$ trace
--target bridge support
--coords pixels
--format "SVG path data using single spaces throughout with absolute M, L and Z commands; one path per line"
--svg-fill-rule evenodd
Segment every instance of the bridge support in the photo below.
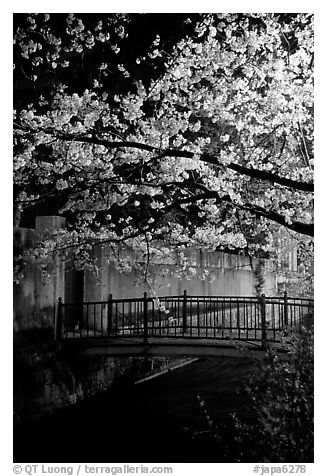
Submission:
M 183 333 L 186 333 L 187 329 L 187 292 L 188 291 L 184 290 L 183 295 L 183 306 L 182 310 L 183 328 Z
M 63 334 L 63 306 L 62 299 L 60 296 L 58 299 L 57 309 L 57 313 L 55 323 L 55 340 L 58 341 L 62 340 Z
M 288 326 L 288 298 L 286 290 L 284 293 L 284 326 Z
M 264 293 L 262 293 L 260 299 L 261 318 L 262 336 L 262 346 L 265 350 L 267 346 L 267 333 L 266 314 L 266 298 Z
M 144 335 L 143 340 L 144 344 L 148 344 L 148 301 L 147 292 L 144 292 Z
M 109 294 L 108 304 L 107 319 L 107 329 L 108 335 L 110 335 L 112 331 L 112 298 L 113 300 L 112 294 Z

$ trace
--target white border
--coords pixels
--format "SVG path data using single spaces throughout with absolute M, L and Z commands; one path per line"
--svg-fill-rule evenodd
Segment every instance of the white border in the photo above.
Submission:
M 147 2 L 141 1 L 97 2 L 65 1 L 59 0 L 47 5 L 42 1 L 16 1 L 2 5 L 0 22 L 1 80 L 2 101 L 1 114 L 1 135 L 0 184 L 2 209 L 1 260 L 1 341 L 0 370 L 2 394 L 0 407 L 1 415 L 1 452 L 0 469 L 2 474 L 12 474 L 12 330 L 12 254 L 8 251 L 12 249 L 12 170 L 11 166 L 12 144 L 12 128 L 11 124 L 12 110 L 12 12 L 41 12 L 45 11 L 57 13 L 70 11 L 82 13 L 107 12 L 159 12 L 227 12 L 307 12 L 315 14 L 315 76 L 316 80 L 315 93 L 315 120 L 316 190 L 318 194 L 315 209 L 316 234 L 315 275 L 316 340 L 315 349 L 315 378 L 315 463 L 307 465 L 307 474 L 319 476 L 326 473 L 324 466 L 326 462 L 326 384 L 327 377 L 326 368 L 327 313 L 325 312 L 327 294 L 325 280 L 326 268 L 326 223 L 327 217 L 325 200 L 327 155 L 326 150 L 327 125 L 326 90 L 327 85 L 325 68 L 326 54 L 326 9 L 322 2 L 314 1 L 277 1 L 273 2 L 251 1 L 244 2 L 231 0 L 223 4 L 211 1 L 192 2 L 186 1 Z M 244 475 L 253 473 L 253 464 L 174 464 L 174 475 L 184 474 L 193 475 L 205 471 L 206 475 Z

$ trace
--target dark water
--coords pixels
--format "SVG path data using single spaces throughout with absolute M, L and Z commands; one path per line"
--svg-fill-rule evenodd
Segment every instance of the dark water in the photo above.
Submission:
M 229 420 L 230 413 L 237 411 L 246 417 L 248 413 L 248 402 L 244 393 L 237 392 L 242 386 L 242 382 L 251 370 L 251 363 L 245 359 L 216 358 L 198 361 L 141 384 L 109 391 L 73 406 L 59 411 L 54 415 L 45 418 L 40 422 L 14 430 L 14 462 L 105 462 L 109 463 L 148 462 L 217 462 L 226 461 L 222 448 L 223 442 L 218 443 L 208 436 L 208 425 L 203 411 L 198 402 L 198 394 L 205 401 L 207 410 L 217 424 L 224 426 Z

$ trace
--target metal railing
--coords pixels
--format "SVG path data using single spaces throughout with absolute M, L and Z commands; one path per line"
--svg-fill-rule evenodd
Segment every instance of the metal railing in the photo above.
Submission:
M 142 298 L 120 299 L 114 299 L 110 294 L 107 301 L 99 301 L 79 303 L 63 303 L 59 297 L 56 324 L 56 339 L 71 338 L 76 339 L 110 337 L 114 338 L 129 337 L 142 337 L 145 344 L 149 338 L 162 337 L 174 337 L 208 339 L 231 339 L 251 341 L 260 341 L 264 347 L 269 342 L 279 342 L 280 334 L 285 328 L 309 325 L 313 322 L 313 299 L 305 299 L 288 297 L 286 292 L 283 297 L 266 297 L 263 293 L 260 297 L 252 296 L 190 296 L 185 290 L 182 296 L 148 297 L 146 292 Z

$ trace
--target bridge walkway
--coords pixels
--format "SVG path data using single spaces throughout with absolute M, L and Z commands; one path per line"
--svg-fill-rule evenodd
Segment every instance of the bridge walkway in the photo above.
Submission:
M 113 299 L 111 295 L 107 301 L 79 303 L 64 303 L 59 299 L 56 323 L 56 336 L 65 348 L 81 349 L 85 347 L 91 352 L 118 353 L 129 353 L 128 346 L 133 353 L 150 352 L 155 348 L 161 352 L 168 349 L 180 355 L 185 352 L 189 355 L 206 355 L 218 352 L 219 347 L 223 353 L 241 346 L 252 351 L 262 350 L 271 344 L 278 350 L 282 349 L 282 334 L 291 328 L 313 325 L 313 300 L 308 298 L 289 298 L 285 292 L 284 297 L 248 296 L 189 296 L 185 290 L 182 296 L 148 297 L 145 292 L 143 298 L 133 299 Z

